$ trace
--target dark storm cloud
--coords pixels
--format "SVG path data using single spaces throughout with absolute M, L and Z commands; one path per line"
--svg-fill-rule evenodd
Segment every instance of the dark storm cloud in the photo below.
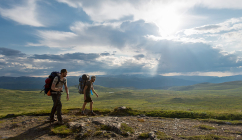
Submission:
M 104 56 L 110 56 L 110 53 L 102 53 L 99 55 Z
M 138 60 L 145 57 L 145 56 L 146 55 L 140 54 L 138 55 L 132 56 Z
M 224 71 L 233 69 L 235 72 L 237 67 L 242 66 L 241 61 L 237 61 L 237 55 L 234 54 L 222 55 L 218 49 L 215 49 L 207 45 L 200 43 L 183 43 L 168 41 L 155 41 L 147 40 L 146 43 L 150 45 L 141 44 L 147 47 L 147 55 L 141 54 L 132 56 L 138 60 L 148 57 L 153 56 L 160 56 L 156 58 L 158 62 L 157 70 L 157 74 L 167 73 L 172 72 L 195 72 Z M 110 65 L 104 61 L 98 61 L 95 59 L 104 56 L 112 56 L 108 53 L 95 54 L 73 53 L 66 53 L 68 54 L 56 55 L 36 55 L 36 54 L 31 57 L 19 59 L 5 59 L 10 63 L 2 62 L 0 63 L 1 69 L 1 73 L 9 74 L 9 72 L 11 76 L 15 76 L 22 75 L 20 76 L 36 75 L 37 72 L 39 76 L 47 74 L 52 71 L 56 71 L 60 70 L 64 67 L 68 69 L 68 71 L 72 72 L 81 71 L 89 73 L 98 71 L 107 73 L 108 74 L 140 73 L 150 73 L 149 70 L 143 67 L 148 63 L 138 63 L 134 61 L 128 59 L 120 65 Z M 46 59 L 46 61 L 36 61 L 36 59 Z M 32 66 L 27 68 L 26 63 Z M 55 62 L 49 61 L 47 60 L 55 60 Z M 17 53 L 22 54 L 21 51 Z M 78 60 L 83 60 L 81 62 Z
M 5 48 L 0 48 L 0 54 L 1 54 L 7 57 L 21 57 L 26 55 L 23 53 L 21 53 L 21 51 L 11 49 Z
M 48 54 L 38 55 L 36 54 L 33 56 L 29 58 L 40 59 L 46 59 L 58 61 L 58 60 L 61 61 L 66 60 L 64 61 L 76 59 L 77 60 L 91 61 L 96 59 L 96 58 L 100 57 L 100 55 L 108 55 L 108 53 L 103 53 L 99 55 L 99 54 L 91 53 L 87 54 L 83 53 L 72 53 L 74 54 L 66 53 L 68 54 L 54 55 Z
M 0 62 L 0 67 L 8 65 L 4 62 Z
M 98 58 L 104 56 L 111 56 L 109 53 L 105 52 L 106 53 L 96 54 L 92 53 L 88 54 L 82 53 L 74 53 L 72 54 L 70 53 L 58 55 L 52 55 L 48 54 L 38 55 L 36 54 L 32 56 L 27 57 L 23 57 L 19 59 L 10 59 L 5 57 L 1 58 L 6 61 L 4 62 L 0 62 L 0 68 L 1 66 L 0 72 L 3 74 L 0 76 L 36 76 L 47 75 L 52 71 L 58 71 L 64 68 L 67 68 L 69 72 L 71 72 L 82 71 L 87 73 L 101 71 L 99 72 L 104 72 L 108 73 L 117 74 L 133 72 L 141 71 L 143 64 L 137 64 L 128 60 L 122 65 L 111 66 L 104 62 L 97 61 L 96 58 Z M 21 52 L 13 50 L 10 51 L 16 53 L 11 53 L 12 55 L 17 53 L 18 54 L 22 54 Z M 37 61 L 40 59 L 47 60 L 45 61 Z M 4 52 L 3 54 L 10 54 L 5 51 Z M 2 50 L 8 50 L 10 53 L 9 49 L 0 49 Z M 48 61 L 50 60 L 55 60 L 53 61 Z M 79 61 L 79 60 L 83 60 L 84 61 Z
M 232 54 L 227 55 L 223 55 L 221 54 L 219 49 L 215 49 L 208 45 L 200 43 L 183 43 L 168 41 L 161 41 L 154 44 L 150 53 L 160 55 L 159 63 L 158 68 L 158 73 L 177 72 L 193 72 L 198 71 L 202 72 L 215 71 L 224 71 L 229 70 L 234 67 L 234 68 L 237 67 L 242 66 L 242 62 L 241 61 L 237 62 L 237 56 Z
M 208 30 L 220 28 L 222 26 L 216 25 L 206 25 L 206 26 L 195 28 L 195 30 Z

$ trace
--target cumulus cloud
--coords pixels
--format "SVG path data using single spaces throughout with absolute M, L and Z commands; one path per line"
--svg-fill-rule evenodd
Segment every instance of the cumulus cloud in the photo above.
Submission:
M 215 0 L 211 1 L 209 0 L 205 0 L 199 1 L 201 0 L 196 0 L 197 5 L 202 5 L 209 8 L 213 8 L 217 9 L 226 8 L 238 9 L 242 9 L 242 1 L 238 0 L 232 0 L 234 1 L 228 0 Z
M 6 48 L 0 48 L 0 54 L 5 56 L 6 57 L 21 57 L 27 55 L 25 54 L 20 51 Z
M 190 29 L 185 29 L 184 32 L 186 35 L 203 34 L 208 33 L 215 34 L 213 33 L 227 32 L 237 30 L 241 30 L 242 28 L 242 17 L 240 18 L 233 18 L 225 21 L 221 23 L 210 25 L 205 25 L 203 26 Z
M 178 10 L 179 13 L 180 9 L 182 12 L 186 11 L 185 9 L 191 8 L 195 6 L 201 6 L 211 8 L 219 9 L 223 8 L 227 8 L 242 9 L 242 2 L 239 0 L 235 0 L 231 2 L 230 0 L 216 0 L 212 1 L 208 0 L 204 0 L 182 1 L 178 0 L 168 1 L 162 1 L 156 0 L 152 1 L 148 0 L 133 1 L 127 0 L 118 0 L 114 1 L 110 0 L 101 1 L 95 0 L 90 1 L 80 0 L 56 0 L 59 2 L 65 3 L 72 7 L 77 8 L 83 8 L 86 13 L 92 18 L 92 20 L 100 22 L 101 21 L 111 20 L 115 19 L 119 19 L 122 17 L 130 15 L 134 15 L 134 19 L 137 20 L 142 19 L 146 21 L 154 21 L 154 19 L 161 17 L 159 16 L 164 16 L 163 13 L 168 14 L 165 12 L 173 10 Z M 109 12 L 111 11 L 116 11 L 114 12 Z
M 131 73 L 150 73 L 154 74 L 177 73 L 189 73 L 196 72 L 197 76 L 201 72 L 208 74 L 216 74 L 208 72 L 214 72 L 221 71 L 220 75 L 230 70 L 234 72 L 240 70 L 242 57 L 240 51 L 242 43 L 241 39 L 242 35 L 242 18 L 233 18 L 220 23 L 195 26 L 192 28 L 183 30 L 173 36 L 165 36 L 165 33 L 174 32 L 184 17 L 194 16 L 191 13 L 185 14 L 189 8 L 193 8 L 197 6 L 209 8 L 232 8 L 236 9 L 241 8 L 240 1 L 235 0 L 237 3 L 225 0 L 221 2 L 208 0 L 180 1 L 181 0 L 167 1 L 158 1 L 143 0 L 139 1 L 121 0 L 106 0 L 102 1 L 98 0 L 55 0 L 61 3 L 64 3 L 75 9 L 79 8 L 89 16 L 90 20 L 77 19 L 76 22 L 68 25 L 69 27 L 62 30 L 58 27 L 54 28 L 37 28 L 35 34 L 39 39 L 36 41 L 28 40 L 27 46 L 37 47 L 42 46 L 46 46 L 57 51 L 49 54 L 37 54 L 33 53 L 28 56 L 20 51 L 4 48 L 0 48 L 0 71 L 7 73 L 24 74 L 34 75 L 38 71 L 49 75 L 49 71 L 61 69 L 63 65 L 74 74 L 86 72 L 91 73 L 110 73 L 114 74 Z M 36 12 L 38 0 L 29 0 L 20 4 L 13 4 L 8 8 L 0 6 L 0 14 L 4 17 L 20 23 L 18 24 L 40 27 L 45 26 L 40 22 Z
M 37 27 L 41 27 L 45 26 L 37 19 L 38 15 L 37 17 L 38 12 L 37 14 L 36 9 L 36 4 L 37 0 L 29 0 L 25 1 L 21 1 L 24 3 L 20 4 L 15 4 L 15 3 L 11 5 L 11 8 L 6 8 L 0 7 L 0 13 L 3 17 L 14 21 L 20 24 L 24 25 L 28 25 Z
M 27 56 L 19 51 L 5 48 L 1 48 L 0 51 L 1 56 L 0 59 L 0 70 L 3 76 L 15 76 L 20 75 L 37 76 L 34 74 L 38 73 L 38 76 L 48 75 L 50 71 L 56 71 L 62 69 L 64 65 L 70 72 L 76 75 L 80 75 L 83 73 L 92 73 L 101 74 L 110 73 L 115 74 L 128 73 L 132 72 L 133 73 L 138 72 L 149 71 L 150 67 L 145 67 L 151 64 L 153 60 L 148 60 L 150 61 L 145 60 L 139 61 L 131 57 L 126 57 L 124 58 L 106 53 L 107 52 L 101 53 L 91 53 L 87 54 L 83 53 L 69 53 L 57 55 L 46 54 L 40 55 L 35 54 L 30 56 Z M 18 59 L 10 57 L 12 56 L 18 56 Z
M 222 49 L 220 48 L 215 48 L 207 42 L 209 41 L 202 36 L 199 38 L 192 38 L 188 35 L 184 34 L 183 38 L 179 38 L 180 40 L 153 39 L 156 37 L 160 38 L 156 24 L 146 23 L 142 20 L 136 21 L 128 21 L 113 23 L 96 23 L 90 24 L 81 22 L 77 22 L 70 27 L 72 32 L 58 32 L 58 34 L 64 34 L 62 39 L 58 39 L 58 36 L 62 37 L 62 35 L 56 35 L 56 37 L 51 37 L 45 36 L 45 33 L 51 33 L 47 31 L 41 31 L 42 33 L 41 37 L 46 46 L 55 46 L 52 44 L 56 43 L 58 47 L 63 48 L 69 46 L 69 48 L 73 47 L 80 51 L 88 50 L 89 53 L 94 51 L 95 56 L 92 56 L 93 60 L 92 63 L 88 63 L 83 57 L 87 54 L 79 53 L 68 53 L 60 55 L 35 55 L 31 58 L 40 59 L 46 59 L 54 61 L 61 60 L 72 60 L 79 65 L 84 65 L 83 69 L 91 71 L 92 68 L 87 66 L 94 66 L 100 71 L 110 72 L 115 74 L 122 73 L 137 73 L 144 72 L 156 74 L 175 72 L 190 72 L 199 71 L 203 72 L 214 71 L 227 71 L 234 67 L 235 72 L 237 68 L 241 66 L 241 62 L 238 58 L 238 55 L 230 54 L 225 55 L 221 53 Z M 232 19 L 220 24 L 209 25 L 193 28 L 194 31 L 201 32 L 199 35 L 206 34 L 215 37 L 217 32 L 234 30 L 239 28 L 240 19 Z M 79 70 L 73 66 L 69 66 L 75 70 Z M 109 54 L 115 51 L 115 56 Z M 225 38 L 232 35 L 222 36 Z M 76 57 L 81 60 L 74 60 Z M 102 53 L 106 51 L 109 53 Z M 114 49 L 118 49 L 118 52 Z
M 152 35 L 159 36 L 158 30 L 157 26 L 151 23 L 146 23 L 142 20 L 137 21 L 127 21 L 122 23 L 112 24 L 105 23 L 101 24 L 89 24 L 81 22 L 77 22 L 72 26 L 70 28 L 72 32 L 66 32 L 54 31 L 42 30 L 37 32 L 36 34 L 40 39 L 39 43 L 30 43 L 27 45 L 35 46 L 39 46 L 40 44 L 44 46 L 52 47 L 65 48 L 75 48 L 80 51 L 93 52 L 93 50 L 102 51 L 98 53 L 109 50 L 115 48 L 121 49 L 127 47 L 135 46 L 137 44 L 147 35 Z
M 164 36 L 166 36 L 176 32 L 178 28 L 183 25 L 182 21 L 194 22 L 198 20 L 204 19 L 208 19 L 208 16 L 194 15 L 191 13 L 189 13 L 189 9 L 193 9 L 195 7 L 204 7 L 210 9 L 210 8 L 217 9 L 227 8 L 238 9 L 242 9 L 241 2 L 240 0 L 236 0 L 232 2 L 228 0 L 217 0 L 213 1 L 207 0 L 193 0 L 188 1 L 174 0 L 170 1 L 156 0 L 152 1 L 148 0 L 133 1 L 125 0 L 115 0 L 117 1 L 107 0 L 102 1 L 94 0 L 90 1 L 80 0 L 56 0 L 60 2 L 65 3 L 71 7 L 84 9 L 85 13 L 90 16 L 91 20 L 97 22 L 102 22 L 115 20 L 119 20 L 123 18 L 128 16 L 132 16 L 133 20 L 143 20 L 149 23 L 155 23 L 159 28 L 160 33 Z M 114 11 L 116 12 L 109 12 Z
M 145 55 L 141 54 L 137 55 L 135 55 L 134 58 L 136 58 L 138 60 L 145 57 Z
M 101 54 L 97 54 L 91 53 L 92 54 L 79 53 L 74 53 L 72 54 L 68 53 L 66 54 L 54 55 L 48 54 L 38 55 L 36 54 L 33 56 L 29 58 L 40 59 L 46 59 L 56 61 L 72 61 L 73 59 L 87 61 L 92 61 L 101 56 L 102 55 L 109 55 L 106 53 L 99 55 Z
M 187 2 L 181 1 L 154 1 L 146 0 L 136 1 L 120 0 L 114 1 L 110 0 L 100 1 L 86 1 L 80 0 L 82 1 L 70 0 L 57 0 L 60 2 L 65 3 L 74 8 L 79 8 L 83 9 L 92 21 L 101 23 L 103 22 L 116 20 L 120 20 L 124 21 L 131 18 L 126 17 L 132 17 L 132 20 L 136 21 L 139 20 L 143 20 L 147 23 L 152 23 L 156 24 L 159 28 L 159 32 L 163 35 L 168 35 L 166 34 L 174 33 L 180 25 L 180 21 L 184 18 L 183 13 L 187 11 L 187 9 L 193 7 L 196 2 L 191 1 Z M 109 12 L 113 10 L 115 12 Z
M 221 49 L 215 49 L 208 45 L 201 43 L 186 43 L 167 41 L 158 41 L 157 43 L 152 46 L 150 50 L 152 54 L 158 54 L 160 55 L 158 68 L 157 69 L 157 73 L 159 74 L 163 73 L 176 72 L 190 72 L 199 71 L 203 72 L 214 71 L 228 71 L 232 69 L 230 68 L 235 68 L 240 66 L 242 65 L 242 61 L 237 61 L 237 56 L 233 54 L 230 54 L 224 55 L 220 53 Z
M 206 25 L 202 27 L 198 27 L 193 30 L 210 30 L 220 28 L 222 26 L 216 25 Z
M 184 30 L 179 33 L 177 38 L 173 38 L 174 41 L 178 41 L 198 43 L 198 42 L 208 44 L 215 48 L 218 48 L 222 50 L 220 51 L 225 51 L 230 53 L 236 50 L 238 51 L 241 50 L 241 46 L 242 42 L 241 38 L 242 34 L 241 29 L 242 31 L 242 18 L 233 18 L 217 24 L 207 25 L 202 26 Z
M 50 71 L 59 70 L 64 66 L 74 74 L 80 73 L 110 73 L 114 74 L 133 73 L 163 74 L 170 73 L 207 72 L 216 71 L 225 72 L 233 69 L 234 72 L 238 71 L 242 65 L 241 59 L 238 59 L 237 54 L 227 54 L 225 55 L 221 54 L 219 49 L 215 49 L 208 45 L 200 43 L 186 43 L 160 40 L 156 41 L 150 40 L 146 40 L 145 44 L 140 45 L 146 54 L 139 53 L 135 55 L 129 56 L 119 55 L 117 51 L 114 56 L 107 52 L 101 53 L 77 53 L 53 54 L 45 54 L 39 55 L 35 54 L 27 57 L 22 53 L 20 51 L 3 48 L 0 49 L 1 55 L 6 56 L 18 56 L 18 59 L 9 59 L 6 57 L 1 57 L 1 72 L 10 74 L 11 73 L 16 75 L 20 73 L 24 75 L 34 75 L 37 71 L 44 75 L 48 75 Z
M 38 44 L 34 43 L 29 43 L 26 45 L 31 46 L 45 46 L 58 48 L 68 48 L 73 47 L 71 46 L 73 45 L 68 43 L 72 41 L 71 40 L 75 39 L 79 40 L 75 37 L 77 37 L 77 35 L 71 32 L 65 32 L 49 30 L 38 30 L 36 34 L 36 36 L 40 37 L 40 40 Z

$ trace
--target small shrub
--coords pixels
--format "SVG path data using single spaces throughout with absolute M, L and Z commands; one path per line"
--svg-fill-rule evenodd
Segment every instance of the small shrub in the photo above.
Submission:
M 94 136 L 99 136 L 104 132 L 100 131 L 96 131 L 94 134 Z
M 157 131 L 156 134 L 158 139 L 163 140 L 172 140 L 173 138 L 172 137 L 167 135 L 163 132 L 159 131 Z
M 104 133 L 104 135 L 102 136 L 109 138 L 111 138 L 111 134 L 109 133 Z
M 126 123 L 122 123 L 121 126 L 120 131 L 121 129 L 122 134 L 124 134 L 128 132 L 133 133 L 134 133 L 134 131 L 132 127 L 129 127 Z
M 127 108 L 122 110 L 118 109 L 118 107 L 114 108 L 114 111 L 109 114 L 112 115 L 120 115 L 125 116 L 129 114 L 130 115 L 137 115 L 135 112 L 137 111 L 133 111 L 132 108 L 128 107 Z
M 106 125 L 101 125 L 101 130 L 104 130 L 111 131 L 112 128 L 110 126 Z
M 91 134 L 86 132 L 86 133 L 83 134 L 83 138 L 90 137 L 91 135 Z
M 145 120 L 140 118 L 136 119 L 140 122 L 145 122 Z
M 237 131 L 235 132 L 233 133 L 235 134 L 242 135 L 242 132 Z
M 92 130 L 88 130 L 87 132 L 83 134 L 83 138 L 90 137 L 92 132 Z
M 145 133 L 141 133 L 139 136 L 139 138 L 149 138 L 149 133 L 147 132 Z
M 96 128 L 96 132 L 97 131 L 101 130 L 101 127 L 96 125 L 94 127 Z

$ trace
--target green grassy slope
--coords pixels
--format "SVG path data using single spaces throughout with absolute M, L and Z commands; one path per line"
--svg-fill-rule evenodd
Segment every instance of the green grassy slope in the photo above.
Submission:
M 94 86 L 99 95 L 98 99 L 95 95 L 91 95 L 94 102 L 94 109 L 106 109 L 113 110 L 114 107 L 121 106 L 125 106 L 130 107 L 136 110 L 144 110 L 148 111 L 157 110 L 172 110 L 183 111 L 223 113 L 233 113 L 237 114 L 241 112 L 242 106 L 242 97 L 241 90 L 242 92 L 242 87 L 240 87 L 240 82 L 225 83 L 218 85 L 212 86 L 208 84 L 208 86 L 202 85 L 200 89 L 197 84 L 195 89 L 191 90 L 182 91 L 162 90 L 155 90 L 149 89 L 145 90 L 125 89 L 119 88 L 119 89 L 100 87 L 102 86 Z M 43 110 L 50 111 L 52 106 L 52 100 L 50 96 L 44 95 L 38 91 L 28 91 L 12 90 L 0 89 L 0 105 L 0 115 L 14 114 L 18 114 L 38 111 Z M 77 91 L 77 87 L 69 87 L 70 93 L 70 100 L 66 101 L 66 97 L 65 92 L 62 98 L 63 109 L 74 108 L 81 108 L 83 103 L 83 95 L 80 95 Z M 219 88 L 224 89 L 219 91 Z M 89 105 L 86 107 L 89 108 Z

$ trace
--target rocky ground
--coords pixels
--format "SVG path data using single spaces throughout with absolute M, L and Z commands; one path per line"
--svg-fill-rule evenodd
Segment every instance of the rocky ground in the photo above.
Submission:
M 153 117 L 149 117 L 141 114 L 137 116 L 107 116 L 103 115 L 91 116 L 81 116 L 79 110 L 73 110 L 66 114 L 63 115 L 64 125 L 58 125 L 56 121 L 51 125 L 47 120 L 49 116 L 22 116 L 0 119 L 0 139 L 15 140 L 52 140 L 69 139 L 67 140 L 75 139 L 77 140 L 82 139 L 97 140 L 108 139 L 117 140 L 122 139 L 126 140 L 135 139 L 172 139 L 176 140 L 185 139 L 232 139 L 241 139 L 242 131 L 242 125 L 233 125 L 229 123 L 222 124 L 205 122 L 200 120 L 190 119 L 169 118 Z

